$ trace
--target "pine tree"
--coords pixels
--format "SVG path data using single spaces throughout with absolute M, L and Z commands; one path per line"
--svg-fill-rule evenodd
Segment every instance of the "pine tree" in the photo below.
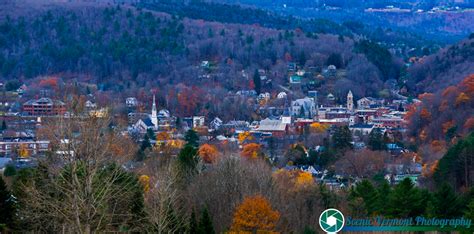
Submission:
M 146 149 L 151 147 L 152 146 L 150 142 L 150 139 L 148 134 L 145 134 L 144 138 L 140 147 L 140 150 L 145 151 Z
M 452 218 L 457 217 L 462 215 L 462 206 L 460 199 L 453 189 L 449 184 L 445 183 L 440 187 L 438 189 L 433 195 L 433 201 L 432 201 L 434 208 L 434 213 L 435 217 Z
M 352 139 L 352 135 L 348 127 L 349 126 L 343 126 L 341 127 L 337 127 L 332 137 L 332 139 L 333 147 L 338 150 L 342 150 L 350 148 L 352 148 L 352 143 L 351 145 Z
M 199 220 L 198 233 L 201 234 L 215 234 L 215 232 L 212 220 L 207 208 L 204 208 L 202 211 L 200 221 Z
M 3 120 L 2 123 L 0 130 L 2 130 L 2 131 L 7 129 L 7 126 L 5 120 Z
M 199 137 L 196 131 L 195 131 L 191 129 L 185 133 L 185 138 L 186 144 L 194 147 L 198 147 L 199 145 Z
M 363 200 L 365 209 L 367 213 L 367 215 L 371 216 L 372 215 L 378 211 L 378 196 L 379 198 L 378 192 L 374 187 L 370 181 L 366 180 L 361 181 L 363 182 L 358 183 L 354 190 L 352 191 L 352 195 L 356 197 L 361 197 Z
M 467 206 L 467 210 L 466 208 L 464 215 L 469 219 L 474 220 L 474 199 L 472 199 Z
M 254 89 L 257 93 L 258 94 L 262 93 L 261 92 L 261 81 L 260 76 L 257 69 L 256 71 L 255 69 L 254 77 L 253 75 L 253 80 L 255 88 Z
M 371 150 L 384 150 L 386 149 L 386 145 L 385 145 L 383 136 L 381 131 L 379 128 L 375 128 L 370 132 L 369 137 L 368 144 Z
M 15 211 L 15 207 L 14 202 L 12 199 L 12 195 L 11 194 L 8 190 L 6 185 L 2 177 L 0 175 L 0 224 L 5 224 L 3 225 L 11 226 L 13 223 L 13 219 Z
M 391 191 L 391 188 L 387 180 L 385 180 L 378 186 L 377 190 L 378 190 L 377 205 L 377 209 L 379 214 L 383 215 L 385 214 L 388 207 L 387 199 L 390 195 Z
M 198 160 L 198 156 L 197 149 L 190 145 L 185 145 L 183 149 L 179 152 L 178 157 L 178 163 L 183 172 L 189 172 L 194 170 L 197 164 Z
M 153 130 L 149 128 L 150 129 L 147 129 L 146 135 L 147 135 L 149 139 L 156 139 L 156 136 Z
M 303 234 L 316 234 L 316 231 L 309 226 L 305 226 L 305 228 L 303 232 Z
M 425 209 L 426 205 L 425 199 L 423 197 L 423 193 L 413 185 L 412 181 L 408 178 L 406 178 L 397 185 L 395 187 L 388 197 L 387 216 L 397 218 L 401 218 L 414 217 L 423 214 Z
M 474 179 L 470 173 L 474 168 L 474 133 L 472 133 L 464 139 L 457 142 L 454 146 L 450 147 L 448 151 L 439 161 L 438 166 L 434 174 L 433 173 L 433 178 L 438 185 L 442 185 L 444 183 L 448 183 L 454 185 L 454 189 L 456 190 L 462 187 L 472 187 Z
M 196 219 L 196 215 L 194 210 L 193 208 L 191 215 L 188 228 L 188 233 L 191 234 L 197 234 L 198 232 L 198 224 Z

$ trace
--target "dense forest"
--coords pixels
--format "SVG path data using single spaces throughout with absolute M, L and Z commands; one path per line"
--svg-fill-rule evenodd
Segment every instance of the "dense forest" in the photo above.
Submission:
M 328 82 L 328 91 L 336 92 L 342 98 L 351 89 L 357 97 L 368 96 L 377 96 L 380 90 L 384 89 L 386 81 L 397 81 L 402 62 L 381 45 L 365 40 L 355 41 L 347 37 L 306 32 L 300 29 L 292 30 L 279 30 L 264 28 L 257 25 L 226 24 L 189 19 L 151 11 L 119 6 L 115 7 L 91 7 L 86 10 L 54 8 L 32 16 L 6 17 L 0 24 L 0 60 L 1 76 L 5 79 L 18 78 L 24 82 L 39 76 L 55 75 L 66 79 L 73 78 L 79 81 L 94 82 L 101 91 L 120 92 L 124 95 L 136 95 L 141 92 L 149 92 L 150 87 L 164 87 L 157 93 L 160 104 L 181 115 L 224 113 L 221 109 L 229 102 L 240 102 L 236 100 L 222 99 L 223 93 L 253 88 L 251 77 L 256 69 L 265 69 L 272 80 L 272 87 L 288 84 L 287 63 L 294 62 L 306 69 L 312 68 L 319 72 L 332 63 L 346 71 L 347 77 Z M 229 118 L 236 118 L 248 105 L 243 104 L 234 110 L 227 111 Z M 205 69 L 200 67 L 201 61 L 210 61 L 210 67 Z M 278 92 L 270 87 L 263 87 L 263 91 Z M 183 97 L 181 102 L 177 97 L 180 93 Z M 242 112 L 249 114 L 251 110 Z M 183 101 L 190 99 L 194 102 Z

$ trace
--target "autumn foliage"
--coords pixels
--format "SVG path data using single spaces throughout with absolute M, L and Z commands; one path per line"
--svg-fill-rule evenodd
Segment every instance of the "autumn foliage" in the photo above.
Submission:
M 449 86 L 444 90 L 434 93 L 426 93 L 419 96 L 421 102 L 415 103 L 410 107 L 407 113 L 406 118 L 408 126 L 408 135 L 422 142 L 429 144 L 434 140 L 440 140 L 450 142 L 456 139 L 457 136 L 462 136 L 470 132 L 474 126 L 474 119 L 471 114 L 474 110 L 474 75 L 470 75 L 458 84 L 453 86 Z
M 259 144 L 254 143 L 250 143 L 245 145 L 244 144 L 241 154 L 241 156 L 248 158 L 254 159 L 258 157 L 261 152 L 261 145 Z
M 326 132 L 329 127 L 327 124 L 323 124 L 316 122 L 310 125 L 311 132 L 318 133 L 322 133 Z
M 141 175 L 139 178 L 140 183 L 142 186 L 145 193 L 147 193 L 150 189 L 150 177 L 147 175 Z
M 212 145 L 207 144 L 203 144 L 199 149 L 198 151 L 198 155 L 202 158 L 203 161 L 207 163 L 211 163 L 215 162 L 219 154 L 219 153 L 216 147 Z
M 290 171 L 282 169 L 279 169 L 273 173 L 273 177 L 278 184 L 282 186 L 288 190 L 294 191 L 314 185 L 315 185 L 314 179 L 311 173 L 299 170 L 294 170 Z
M 269 232 L 274 231 L 277 223 L 280 217 L 280 213 L 272 208 L 270 203 L 267 199 L 260 195 L 255 196 L 247 197 L 236 209 L 234 213 L 232 227 L 231 226 L 232 231 L 239 232 L 258 232 L 265 231 Z
M 254 138 L 251 134 L 250 132 L 246 131 L 245 132 L 239 133 L 238 138 L 239 143 L 241 144 L 245 142 L 246 141 L 250 141 L 254 139 Z

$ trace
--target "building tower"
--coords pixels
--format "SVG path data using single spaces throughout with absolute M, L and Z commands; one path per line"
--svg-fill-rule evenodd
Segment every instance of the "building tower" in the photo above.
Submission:
M 353 95 L 351 91 L 349 91 L 347 95 L 347 109 L 352 112 L 353 110 L 354 112 L 354 106 Z
M 155 95 L 153 95 L 152 112 L 151 117 L 151 121 L 153 124 L 156 129 L 158 126 L 158 121 L 156 105 L 155 99 Z

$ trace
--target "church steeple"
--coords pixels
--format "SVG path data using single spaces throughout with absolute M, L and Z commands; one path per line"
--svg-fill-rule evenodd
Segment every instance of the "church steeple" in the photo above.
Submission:
M 351 91 L 349 91 L 347 95 L 347 109 L 352 112 L 354 109 L 353 95 Z
M 156 128 L 158 127 L 158 123 L 157 112 L 155 99 L 155 95 L 153 95 L 152 111 L 151 120 L 153 124 Z

